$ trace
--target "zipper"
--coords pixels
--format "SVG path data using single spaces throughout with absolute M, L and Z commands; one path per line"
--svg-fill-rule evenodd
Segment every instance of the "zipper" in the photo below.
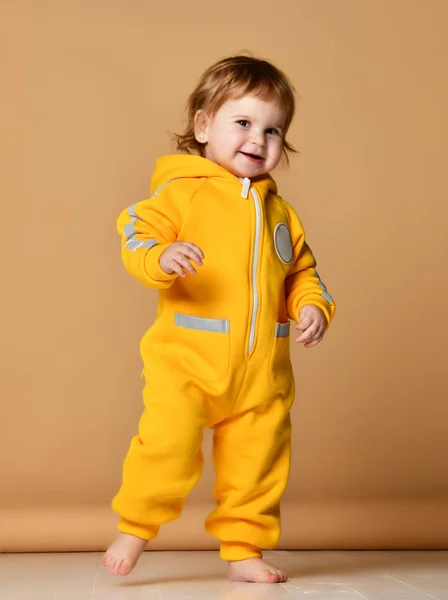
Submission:
M 261 204 L 257 193 L 254 188 L 250 186 L 250 178 L 240 179 L 243 184 L 241 195 L 247 199 L 249 191 L 251 193 L 253 200 L 255 209 L 256 221 L 256 226 L 255 237 L 251 279 L 252 283 L 253 297 L 253 305 L 250 326 L 250 331 L 248 349 L 248 356 L 252 351 L 255 340 L 255 332 L 258 312 L 259 300 L 259 296 L 257 286 L 257 275 L 259 259 L 259 251 L 261 235 L 261 225 L 262 221 L 261 214 Z

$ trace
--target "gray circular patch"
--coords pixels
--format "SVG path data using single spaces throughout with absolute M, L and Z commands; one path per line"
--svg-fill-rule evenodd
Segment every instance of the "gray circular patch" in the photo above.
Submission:
M 277 253 L 279 257 L 284 263 L 289 264 L 292 262 L 293 256 L 293 251 L 291 239 L 290 234 L 288 227 L 283 223 L 281 223 L 276 226 L 274 233 L 274 243 Z

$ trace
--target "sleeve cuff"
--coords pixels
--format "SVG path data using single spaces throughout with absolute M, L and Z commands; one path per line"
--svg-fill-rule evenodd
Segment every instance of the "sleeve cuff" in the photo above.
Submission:
M 299 323 L 299 312 L 302 307 L 308 305 L 312 305 L 316 306 L 321 309 L 325 316 L 327 321 L 328 326 L 329 326 L 334 316 L 335 312 L 335 306 L 334 302 L 328 303 L 322 296 L 318 294 L 314 294 L 305 297 L 299 304 L 297 308 L 297 312 L 296 319 Z
M 173 281 L 178 277 L 177 273 L 168 274 L 161 268 L 159 260 L 161 255 L 167 248 L 170 244 L 161 244 L 155 246 L 148 251 L 145 258 L 145 270 L 148 277 L 155 282 L 164 283 L 168 283 Z

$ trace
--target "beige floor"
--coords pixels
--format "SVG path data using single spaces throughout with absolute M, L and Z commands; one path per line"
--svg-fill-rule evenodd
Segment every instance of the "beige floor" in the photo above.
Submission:
M 287 570 L 290 576 L 288 583 L 279 585 L 261 585 L 229 583 L 225 577 L 225 566 L 215 552 L 146 552 L 134 572 L 127 578 L 117 578 L 99 566 L 100 553 L 55 554 L 0 554 L 0 600 L 217 600 L 286 600 L 296 598 L 315 600 L 424 600 L 432 599 L 448 600 L 448 552 L 331 551 L 301 552 L 278 552 L 265 554 L 268 558 Z

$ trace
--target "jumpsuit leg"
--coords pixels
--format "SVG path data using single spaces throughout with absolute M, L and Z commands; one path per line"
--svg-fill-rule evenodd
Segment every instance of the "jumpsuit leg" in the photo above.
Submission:
M 276 546 L 280 533 L 280 515 L 279 502 L 287 483 L 290 466 L 290 449 L 291 427 L 289 409 L 291 404 L 278 396 L 267 406 L 245 411 L 233 416 L 215 427 L 213 454 L 216 472 L 215 496 L 218 506 L 208 518 L 206 522 L 206 530 L 221 541 L 221 558 L 228 561 L 243 560 L 249 558 L 262 556 L 261 549 L 271 549 Z
M 201 446 L 205 422 L 204 405 L 201 391 L 190 382 L 178 379 L 175 375 L 161 372 L 158 376 L 152 375 L 148 378 L 143 394 L 145 409 L 139 423 L 138 435 L 133 438 L 123 466 L 123 480 L 121 488 L 112 503 L 113 509 L 122 517 L 118 527 L 121 532 L 149 540 L 157 536 L 160 526 L 180 516 L 185 499 L 200 478 L 203 466 Z

